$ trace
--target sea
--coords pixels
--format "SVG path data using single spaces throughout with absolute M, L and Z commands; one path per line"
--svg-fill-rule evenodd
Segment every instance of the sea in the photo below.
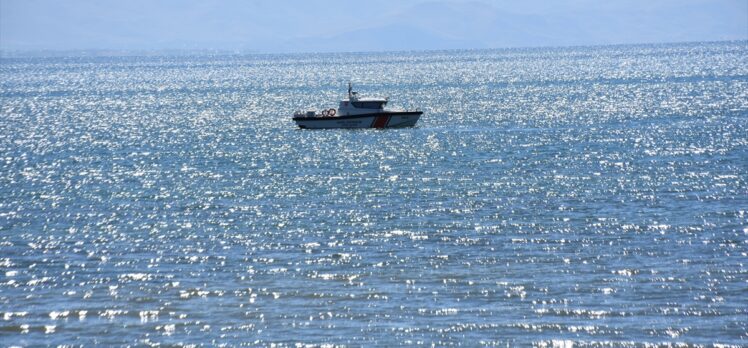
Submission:
M 168 54 L 102 56 L 9 57 L 0 60 L 0 346 L 151 346 L 155 347 L 252 346 L 298 347 L 319 346 L 748 347 L 748 41 L 721 42 L 587 47 L 318 54 Z M 424 111 L 415 128 L 299 130 L 290 117 L 297 110 L 332 108 L 346 95 L 348 81 L 363 96 L 390 96 L 390 107 Z

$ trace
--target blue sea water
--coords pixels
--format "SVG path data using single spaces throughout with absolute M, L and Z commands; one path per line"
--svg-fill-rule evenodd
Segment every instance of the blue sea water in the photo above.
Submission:
M 0 60 L 0 344 L 4 346 L 71 345 L 103 346 L 300 345 L 480 345 L 555 347 L 748 346 L 748 42 L 722 43 L 533 49 L 352 54 L 14 58 Z M 295 109 L 334 107 L 350 81 L 363 95 L 390 95 L 392 106 L 425 111 L 416 128 L 379 130 L 298 130 L 290 118 Z

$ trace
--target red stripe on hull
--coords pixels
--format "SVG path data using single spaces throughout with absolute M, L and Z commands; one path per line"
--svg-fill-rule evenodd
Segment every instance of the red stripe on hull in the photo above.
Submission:
M 383 116 L 378 116 L 374 121 L 372 125 L 372 128 L 385 128 L 390 119 L 391 115 L 381 115 Z

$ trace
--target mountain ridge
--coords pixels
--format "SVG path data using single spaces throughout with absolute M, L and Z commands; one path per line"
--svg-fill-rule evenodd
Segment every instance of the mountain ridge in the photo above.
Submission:
M 632 0 L 625 4 L 583 0 L 565 0 L 548 3 L 540 0 L 508 1 L 405 0 L 394 3 L 383 0 L 374 0 L 354 6 L 342 0 L 323 0 L 312 3 L 296 0 L 282 2 L 226 0 L 176 0 L 113 2 L 86 0 L 59 2 L 48 0 L 4 0 L 0 6 L 0 50 L 83 50 L 88 49 L 121 50 L 173 49 L 244 50 L 267 53 L 373 51 L 597 45 L 697 41 L 748 40 L 748 2 L 737 0 L 664 0 L 660 1 Z

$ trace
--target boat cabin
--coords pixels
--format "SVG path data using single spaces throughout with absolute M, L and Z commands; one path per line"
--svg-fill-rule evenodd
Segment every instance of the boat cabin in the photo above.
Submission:
M 338 115 L 342 116 L 366 114 L 378 113 L 384 111 L 384 106 L 388 103 L 388 98 L 362 98 L 358 97 L 357 92 L 352 91 L 350 83 L 349 85 L 348 94 L 348 98 L 341 100 L 337 111 Z

